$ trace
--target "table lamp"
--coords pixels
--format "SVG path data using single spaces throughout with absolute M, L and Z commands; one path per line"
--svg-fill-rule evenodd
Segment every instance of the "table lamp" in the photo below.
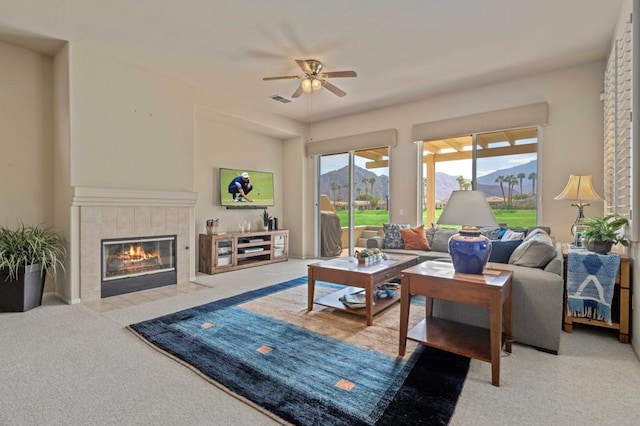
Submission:
M 455 272 L 477 274 L 482 273 L 490 255 L 492 246 L 490 240 L 481 234 L 477 226 L 498 226 L 495 216 L 483 192 L 479 191 L 465 191 L 453 191 L 437 223 L 442 224 L 463 226 L 458 234 L 454 234 L 449 240 L 449 251 Z
M 553 199 L 575 201 L 577 202 L 570 205 L 578 208 L 578 215 L 571 228 L 571 234 L 576 236 L 576 232 L 581 225 L 582 219 L 584 219 L 584 214 L 583 210 L 585 206 L 589 206 L 590 204 L 584 201 L 604 201 L 594 190 L 592 182 L 592 175 L 575 175 L 571 174 L 564 190 Z

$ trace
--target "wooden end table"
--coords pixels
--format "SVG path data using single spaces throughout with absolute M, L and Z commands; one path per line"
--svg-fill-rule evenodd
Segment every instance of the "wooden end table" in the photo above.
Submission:
M 495 269 L 485 269 L 483 274 L 464 274 L 455 272 L 451 263 L 428 261 L 403 271 L 401 285 L 401 301 L 399 355 L 405 355 L 407 339 L 432 347 L 491 363 L 492 367 L 492 384 L 499 387 L 501 347 L 504 341 L 506 353 L 512 351 L 512 272 Z M 490 330 L 440 318 L 432 317 L 433 298 L 446 300 L 488 308 L 490 315 Z M 425 319 L 408 331 L 410 300 L 413 294 L 427 296 Z M 501 332 L 504 313 L 504 334 Z
M 367 326 L 372 325 L 372 316 L 385 309 L 400 300 L 400 290 L 396 290 L 393 298 L 380 299 L 374 304 L 374 293 L 375 287 L 395 277 L 400 276 L 402 270 L 418 264 L 418 256 L 394 254 L 387 255 L 387 259 L 368 266 L 359 265 L 351 262 L 348 258 L 337 258 L 308 265 L 308 311 L 312 311 L 314 303 L 360 315 L 365 316 Z M 349 309 L 338 299 L 345 294 L 354 292 L 353 287 L 365 288 L 366 307 L 362 309 Z M 314 300 L 316 280 L 324 281 L 351 286 Z

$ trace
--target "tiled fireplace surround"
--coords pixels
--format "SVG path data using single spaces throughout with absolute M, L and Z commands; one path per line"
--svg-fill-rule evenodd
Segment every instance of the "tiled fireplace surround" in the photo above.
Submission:
M 75 188 L 74 205 L 79 208 L 80 298 L 82 303 L 93 302 L 101 299 L 101 240 L 111 238 L 131 238 L 170 235 L 176 235 L 177 281 L 179 285 L 188 283 L 190 278 L 191 232 L 197 194 L 186 192 L 174 192 L 119 190 L 95 188 Z

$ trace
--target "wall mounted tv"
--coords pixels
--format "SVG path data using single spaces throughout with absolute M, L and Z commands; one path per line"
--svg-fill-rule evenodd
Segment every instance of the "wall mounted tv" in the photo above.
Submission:
M 269 172 L 238 169 L 219 168 L 219 179 L 220 205 L 229 208 L 252 208 L 256 209 L 274 206 L 274 186 L 273 173 Z M 230 189 L 231 183 L 237 178 L 241 178 L 243 173 L 249 174 L 249 181 L 251 188 L 247 195 L 251 202 L 236 196 L 235 201 Z

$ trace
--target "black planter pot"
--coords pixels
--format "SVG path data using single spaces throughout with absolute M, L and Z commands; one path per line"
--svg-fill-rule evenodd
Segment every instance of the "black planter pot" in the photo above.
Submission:
M 613 245 L 613 241 L 591 241 L 587 243 L 587 249 L 596 253 L 601 254 L 608 254 L 611 250 Z
M 9 279 L 7 270 L 0 270 L 0 312 L 25 312 L 41 305 L 46 273 L 41 271 L 41 264 L 34 264 L 20 270 L 16 279 Z

